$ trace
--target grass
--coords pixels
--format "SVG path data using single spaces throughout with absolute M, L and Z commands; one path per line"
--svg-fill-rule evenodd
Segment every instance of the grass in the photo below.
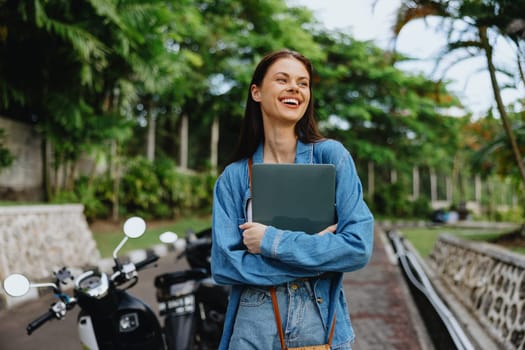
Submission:
M 435 242 L 440 234 L 447 233 L 469 240 L 484 241 L 492 241 L 508 232 L 508 230 L 501 230 L 476 228 L 438 227 L 424 227 L 404 228 L 400 230 L 403 236 L 408 239 L 417 250 L 423 258 L 427 258 L 432 250 Z M 146 233 L 141 237 L 134 239 L 129 239 L 121 250 L 121 253 L 137 249 L 145 249 L 160 243 L 159 236 L 162 232 L 169 231 L 176 232 L 181 238 L 185 236 L 187 231 L 191 229 L 196 232 L 211 226 L 211 217 L 188 217 L 173 221 L 163 221 L 147 222 L 147 226 Z M 122 223 L 118 224 L 107 222 L 98 222 L 91 225 L 91 229 L 92 233 L 102 257 L 111 257 L 113 251 L 118 244 L 123 238 Z M 508 248 L 518 253 L 525 254 L 525 248 L 514 245 Z
M 171 231 L 177 233 L 180 238 L 185 237 L 186 233 L 190 229 L 196 232 L 211 226 L 211 218 L 207 217 L 189 217 L 173 221 L 150 222 L 146 221 L 147 226 L 145 234 L 138 238 L 129 239 L 120 252 L 121 254 L 131 250 L 140 249 L 145 249 L 160 243 L 159 235 L 166 231 Z M 122 224 L 114 224 L 106 222 L 97 222 L 89 226 L 92 232 L 98 248 L 102 257 L 106 258 L 112 256 L 113 251 L 124 237 L 122 229 Z
M 474 229 L 470 229 L 450 227 L 418 227 L 416 228 L 404 228 L 400 230 L 403 236 L 408 239 L 411 243 L 418 251 L 423 258 L 427 258 L 432 250 L 435 242 L 441 233 L 447 233 L 464 239 L 478 241 L 492 241 L 509 232 L 508 230 L 482 229 L 478 228 Z M 513 251 L 525 253 L 525 250 L 516 247 L 511 249 Z

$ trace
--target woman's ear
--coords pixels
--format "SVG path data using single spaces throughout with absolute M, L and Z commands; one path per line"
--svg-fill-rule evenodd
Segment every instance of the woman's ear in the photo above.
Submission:
M 259 88 L 256 84 L 252 84 L 250 89 L 251 91 L 251 95 L 253 100 L 257 102 L 260 102 L 261 97 L 260 96 L 260 92 Z

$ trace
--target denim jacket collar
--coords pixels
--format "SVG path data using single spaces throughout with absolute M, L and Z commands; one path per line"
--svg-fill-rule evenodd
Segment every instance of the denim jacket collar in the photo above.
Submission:
M 313 151 L 314 143 L 304 143 L 298 139 L 297 144 L 295 162 L 296 163 L 310 164 L 313 163 Z M 263 152 L 264 144 L 262 141 L 253 155 L 253 164 L 259 163 L 263 163 Z

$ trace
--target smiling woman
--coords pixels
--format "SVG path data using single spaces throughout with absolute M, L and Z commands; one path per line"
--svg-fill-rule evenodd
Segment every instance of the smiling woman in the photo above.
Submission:
M 294 347 L 324 349 L 349 349 L 354 336 L 348 315 L 342 284 L 343 272 L 358 270 L 369 262 L 373 243 L 373 218 L 362 196 L 362 187 L 351 156 L 341 143 L 324 138 L 319 132 L 314 116 L 312 85 L 313 68 L 309 60 L 297 52 L 284 49 L 267 54 L 256 67 L 249 87 L 243 126 L 238 147 L 233 160 L 219 177 L 215 185 L 212 223 L 213 235 L 211 268 L 215 281 L 232 286 L 220 349 L 272 349 Z M 251 198 L 251 168 L 263 163 L 333 164 L 336 171 L 337 224 L 325 228 L 318 232 L 307 232 L 292 230 L 288 227 L 275 227 L 252 221 Z M 296 203 L 300 211 L 303 203 Z
M 265 133 L 265 163 L 278 163 L 282 162 L 293 163 L 295 156 L 295 147 L 289 147 L 290 152 L 282 153 L 283 149 L 289 146 L 283 144 L 283 140 L 288 140 L 295 145 L 296 139 L 294 126 L 304 115 L 309 105 L 310 99 L 310 92 L 309 73 L 304 65 L 298 60 L 294 58 L 282 58 L 270 66 L 266 75 L 260 84 L 251 84 L 251 94 L 254 101 L 259 103 L 261 107 L 263 126 Z

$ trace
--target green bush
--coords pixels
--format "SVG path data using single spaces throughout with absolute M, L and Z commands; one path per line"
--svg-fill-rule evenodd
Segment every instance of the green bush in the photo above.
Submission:
M 414 201 L 410 202 L 412 208 L 411 209 L 412 217 L 416 218 L 427 219 L 431 216 L 432 212 L 432 208 L 431 208 L 429 199 L 425 197 L 420 197 Z
M 141 215 L 146 218 L 172 219 L 181 215 L 207 213 L 211 212 L 211 207 L 215 177 L 207 173 L 183 173 L 177 169 L 173 161 L 166 159 L 161 159 L 153 163 L 141 157 L 130 162 L 121 182 L 121 205 L 127 214 Z
M 193 176 L 191 179 L 191 184 L 194 191 L 194 209 L 199 209 L 207 212 L 211 212 L 212 206 L 213 196 L 213 192 L 216 176 L 208 172 L 209 173 L 202 173 L 197 176 Z
M 162 199 L 168 206 L 170 218 L 174 218 L 185 212 L 191 207 L 192 193 L 192 187 L 189 176 L 178 172 L 174 163 L 170 160 L 163 159 L 156 163 L 156 172 L 162 187 Z
M 520 207 L 514 207 L 516 208 L 511 208 L 507 210 L 498 210 L 494 215 L 494 219 L 495 221 L 504 222 L 511 222 L 522 223 L 525 216 L 522 208 Z
M 392 184 L 385 184 L 378 186 L 374 194 L 373 202 L 375 211 L 379 214 L 386 216 L 397 217 L 408 217 L 411 213 L 411 206 L 409 200 L 408 202 L 407 194 L 403 186 L 399 183 L 394 183 Z
M 213 188 L 216 177 L 210 173 L 202 173 L 180 172 L 172 160 L 164 159 L 152 162 L 143 157 L 129 159 L 120 180 L 119 189 L 119 216 L 139 215 L 147 219 L 175 219 L 183 215 L 190 215 L 210 214 L 213 195 Z M 114 180 L 108 175 L 92 178 L 83 176 L 76 180 L 74 191 L 63 191 L 53 196 L 51 203 L 80 203 L 84 205 L 86 218 L 90 221 L 97 219 L 106 219 L 111 217 L 114 197 Z
M 167 204 L 162 202 L 162 189 L 161 184 L 155 172 L 154 164 L 143 157 L 138 157 L 130 160 L 120 182 L 119 201 L 123 215 L 131 214 L 140 216 L 147 219 L 166 216 L 169 211 Z
M 373 198 L 371 208 L 376 215 L 389 217 L 406 218 L 420 218 L 425 219 L 429 218 L 431 211 L 430 202 L 428 198 L 422 196 L 415 200 L 410 200 L 405 186 L 404 186 L 399 182 L 393 184 L 389 183 L 381 185 L 377 188 Z
M 111 185 L 106 178 L 96 179 L 90 184 L 88 177 L 82 176 L 76 181 L 74 191 L 62 191 L 53 196 L 50 202 L 55 203 L 82 203 L 84 206 L 84 213 L 88 221 L 91 221 L 95 219 L 106 218 L 108 217 L 111 209 L 111 198 L 104 197 L 104 193 L 110 197 L 112 192 L 108 189 L 108 184 Z

